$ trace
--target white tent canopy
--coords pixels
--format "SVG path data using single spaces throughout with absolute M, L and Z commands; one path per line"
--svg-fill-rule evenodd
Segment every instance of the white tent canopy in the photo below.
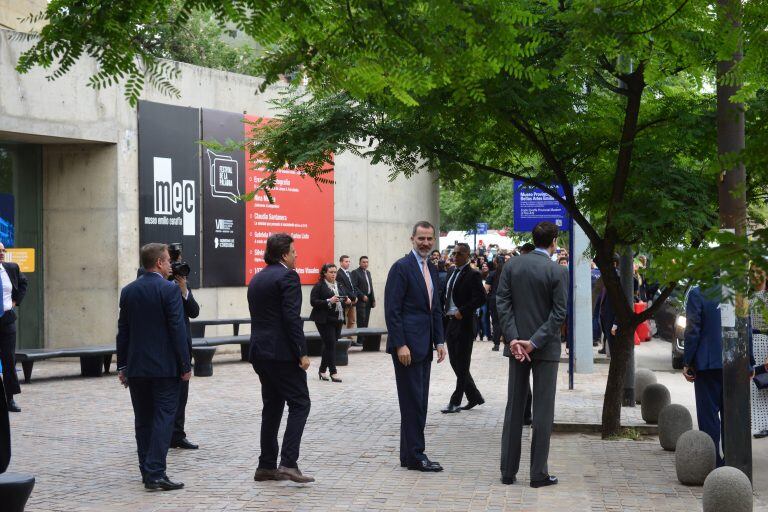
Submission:
M 517 245 L 514 240 L 506 236 L 502 236 L 495 230 L 489 230 L 487 234 L 477 235 L 469 234 L 468 236 L 465 231 L 449 231 L 446 236 L 440 237 L 439 242 L 439 250 L 444 250 L 449 246 L 455 245 L 456 242 L 463 242 L 468 244 L 473 251 L 475 249 L 475 241 L 479 242 L 481 239 L 486 247 L 492 244 L 496 244 L 500 249 L 513 250 Z

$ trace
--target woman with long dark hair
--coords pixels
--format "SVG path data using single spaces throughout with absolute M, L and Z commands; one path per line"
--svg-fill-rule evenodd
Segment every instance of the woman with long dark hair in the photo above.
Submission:
M 312 311 L 309 319 L 314 321 L 322 341 L 322 357 L 319 372 L 319 378 L 325 381 L 342 382 L 338 375 L 335 363 L 335 349 L 336 343 L 340 336 L 342 325 L 344 321 L 343 304 L 351 304 L 348 294 L 341 283 L 336 281 L 337 267 L 332 263 L 327 263 L 322 266 L 318 283 L 311 289 L 310 300 Z M 330 370 L 330 377 L 326 374 L 326 370 Z

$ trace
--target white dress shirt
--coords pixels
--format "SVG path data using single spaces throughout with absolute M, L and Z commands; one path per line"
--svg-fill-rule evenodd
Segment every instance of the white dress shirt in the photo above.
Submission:
M 12 284 L 10 278 L 5 269 L 1 264 L 0 266 L 0 280 L 2 280 L 2 289 L 3 291 L 2 296 L 3 308 L 3 312 L 13 309 L 12 294 Z

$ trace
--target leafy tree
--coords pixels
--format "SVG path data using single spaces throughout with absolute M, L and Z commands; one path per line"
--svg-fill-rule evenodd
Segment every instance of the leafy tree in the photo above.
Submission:
M 476 174 L 461 180 L 452 182 L 446 179 L 440 181 L 440 226 L 443 231 L 474 229 L 477 222 L 487 222 L 490 229 L 501 229 L 512 225 L 513 221 L 511 197 L 512 180 L 492 174 Z
M 162 87 L 170 83 L 163 67 L 138 42 L 149 19 L 165 19 L 182 26 L 192 8 L 210 8 L 221 22 L 231 22 L 266 48 L 257 66 L 266 86 L 288 72 L 307 82 L 307 94 L 300 89 L 278 100 L 279 121 L 265 124 L 247 144 L 270 159 L 272 173 L 286 164 L 303 169 L 310 176 L 319 176 L 331 153 L 347 151 L 391 165 L 394 174 L 437 173 L 442 181 L 459 182 L 487 174 L 520 179 L 544 189 L 564 205 L 589 238 L 609 296 L 617 308 L 619 330 L 609 371 L 603 410 L 603 436 L 619 433 L 623 382 L 635 327 L 653 314 L 683 278 L 707 274 L 704 269 L 746 256 L 750 249 L 738 240 L 722 238 L 718 251 L 695 251 L 717 222 L 716 182 L 721 163 L 716 156 L 713 83 L 716 61 L 728 59 L 737 47 L 741 35 L 718 24 L 716 5 L 685 0 L 648 2 L 632 0 L 439 0 L 404 2 L 392 0 L 187 0 L 174 21 L 167 0 L 128 0 L 108 4 L 94 0 L 51 0 L 45 15 L 50 23 L 17 66 L 23 72 L 36 65 L 55 67 L 54 77 L 66 72 L 80 55 L 91 55 L 102 66 L 94 84 L 125 78 L 128 98 L 136 100 L 146 75 Z M 610 260 L 618 248 L 642 242 L 655 257 L 663 294 L 651 309 L 637 316 L 626 303 Z M 764 116 L 760 98 L 763 58 L 767 9 L 763 2 L 747 2 L 745 60 L 727 79 L 753 79 L 743 93 L 757 117 Z M 563 200 L 544 184 L 563 183 L 567 195 Z M 763 191 L 765 180 L 756 174 L 749 192 Z M 260 188 L 267 190 L 275 174 L 267 175 Z

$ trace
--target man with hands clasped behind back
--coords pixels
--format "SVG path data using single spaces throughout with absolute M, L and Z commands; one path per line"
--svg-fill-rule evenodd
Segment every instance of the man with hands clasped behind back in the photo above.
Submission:
M 521 440 L 529 379 L 529 374 L 533 374 L 533 423 L 530 477 L 530 485 L 535 488 L 557 484 L 557 478 L 548 473 L 547 462 L 554 415 L 554 407 L 558 368 L 561 350 L 560 329 L 566 317 L 568 289 L 568 269 L 550 260 L 557 246 L 558 227 L 550 222 L 540 222 L 532 231 L 535 248 L 531 253 L 513 258 L 504 265 L 497 294 L 497 308 L 504 338 L 510 342 L 503 352 L 510 357 L 509 367 L 508 399 L 502 436 L 501 468 L 502 484 L 515 484 L 521 456 Z

